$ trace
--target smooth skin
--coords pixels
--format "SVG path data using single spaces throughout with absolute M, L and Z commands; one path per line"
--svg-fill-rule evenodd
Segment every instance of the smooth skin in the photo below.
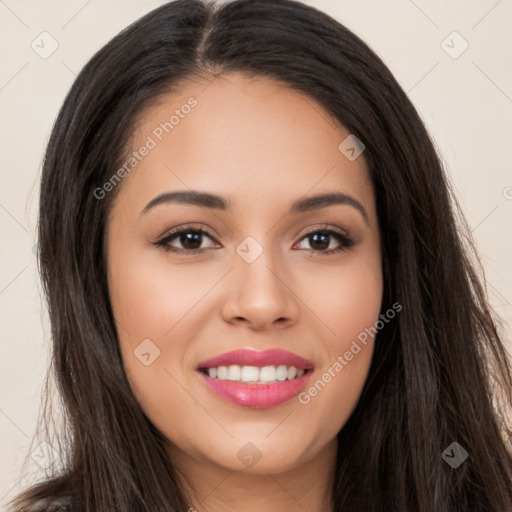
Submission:
M 125 178 L 107 224 L 108 283 L 125 368 L 133 390 L 147 416 L 169 441 L 168 451 L 199 496 L 191 499 L 190 507 L 209 512 L 296 511 L 329 512 L 338 434 L 354 409 L 368 375 L 374 338 L 305 405 L 294 398 L 273 408 L 253 409 L 225 402 L 208 389 L 196 369 L 198 362 L 235 349 L 285 349 L 310 360 L 315 368 L 308 385 L 314 384 L 349 348 L 360 333 L 378 321 L 382 297 L 382 268 L 374 192 L 363 155 L 351 162 L 337 147 L 350 133 L 311 98 L 268 78 L 232 73 L 184 83 L 179 91 L 162 97 L 139 117 L 129 151 L 138 151 L 150 137 L 157 143 Z M 193 190 L 219 195 L 231 203 L 231 211 L 173 202 L 161 203 L 142 213 L 147 204 L 162 193 Z M 363 205 L 365 215 L 351 204 L 337 204 L 299 213 L 288 213 L 293 202 L 322 193 L 345 193 Z M 198 102 L 159 142 L 153 131 L 193 96 Z M 331 228 L 349 236 L 354 245 L 347 246 L 333 235 L 316 240 L 309 234 Z M 155 244 L 180 225 L 193 234 L 166 241 L 177 253 Z M 236 251 L 251 236 L 250 252 L 260 247 L 263 252 L 250 264 Z M 251 467 L 239 454 L 241 448 L 262 457 Z M 143 359 L 137 349 L 143 340 L 150 340 Z M 191 238 L 198 229 L 211 232 Z M 342 247 L 336 254 L 324 252 Z

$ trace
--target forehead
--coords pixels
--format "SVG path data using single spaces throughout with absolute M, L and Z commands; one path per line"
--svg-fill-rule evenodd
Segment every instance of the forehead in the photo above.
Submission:
M 351 133 L 327 112 L 313 98 L 268 78 L 252 77 L 239 73 L 231 73 L 211 79 L 185 82 L 179 91 L 161 97 L 139 117 L 136 128 L 132 135 L 127 160 L 134 152 L 139 154 L 137 161 L 126 176 L 122 194 L 132 204 L 140 205 L 142 198 L 149 200 L 160 193 L 174 190 L 201 189 L 231 198 L 236 211 L 254 199 L 259 204 L 282 201 L 287 204 L 300 197 L 328 191 L 338 191 L 356 195 L 370 212 L 373 208 L 373 191 L 366 164 L 362 156 L 351 162 L 339 147 Z

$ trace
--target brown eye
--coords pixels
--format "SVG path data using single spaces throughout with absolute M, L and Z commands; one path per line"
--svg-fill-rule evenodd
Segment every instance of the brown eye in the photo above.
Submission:
M 187 254 L 195 254 L 204 252 L 208 247 L 203 246 L 204 238 L 206 237 L 214 240 L 213 236 L 207 231 L 201 228 L 185 227 L 171 232 L 153 245 L 163 248 L 166 251 Z M 354 245 L 354 241 L 344 233 L 333 229 L 319 229 L 312 231 L 304 236 L 299 243 L 307 240 L 310 246 L 309 250 L 317 254 L 328 255 L 340 252 Z M 332 247 L 333 240 L 337 242 L 337 246 Z M 177 244 L 182 247 L 176 247 Z
M 187 253 L 188 252 L 203 252 L 205 248 L 203 245 L 204 237 L 205 236 L 211 239 L 213 238 L 206 230 L 195 228 L 182 228 L 168 234 L 154 245 L 161 247 L 166 251 Z M 176 244 L 181 244 L 181 247 L 175 247 Z
M 321 230 L 313 231 L 304 236 L 302 240 L 308 241 L 312 252 L 318 253 L 323 255 L 327 255 L 340 252 L 354 245 L 354 241 L 345 234 L 333 229 L 325 229 Z M 331 246 L 333 239 L 337 240 L 339 246 L 332 248 Z

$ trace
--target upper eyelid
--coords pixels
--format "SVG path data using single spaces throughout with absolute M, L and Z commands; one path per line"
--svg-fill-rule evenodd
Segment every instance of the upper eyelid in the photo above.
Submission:
M 210 231 L 210 230 L 202 226 L 200 227 L 193 226 L 189 226 L 185 225 L 169 231 L 159 238 L 159 241 L 163 241 L 167 239 L 172 239 L 184 232 L 192 232 L 192 231 L 206 234 L 208 236 L 213 239 L 217 239 Z

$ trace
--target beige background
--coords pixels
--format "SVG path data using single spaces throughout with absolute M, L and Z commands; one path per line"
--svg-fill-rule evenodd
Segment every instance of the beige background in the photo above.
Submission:
M 165 2 L 126 0 L 72 0 L 68 1 L 0 0 L 0 104 L 1 108 L 0 129 L 0 314 L 1 318 L 0 371 L 0 502 L 5 503 L 19 488 L 21 464 L 28 451 L 35 427 L 44 374 L 48 361 L 49 328 L 37 274 L 34 248 L 41 159 L 56 114 L 77 73 L 94 53 L 126 25 Z M 310 4 L 332 15 L 366 41 L 390 68 L 421 114 L 441 153 L 476 240 L 486 272 L 491 303 L 503 319 L 507 345 L 511 349 L 512 317 L 512 178 L 510 153 L 512 129 L 512 0 L 459 0 L 455 1 L 389 0 L 385 2 L 365 0 L 309 0 Z M 42 48 L 41 37 L 46 38 L 44 48 L 50 51 L 53 37 L 59 47 L 49 56 L 43 59 L 30 45 Z M 46 30 L 51 36 L 39 35 Z

